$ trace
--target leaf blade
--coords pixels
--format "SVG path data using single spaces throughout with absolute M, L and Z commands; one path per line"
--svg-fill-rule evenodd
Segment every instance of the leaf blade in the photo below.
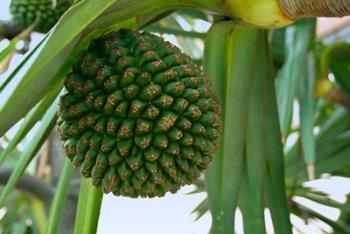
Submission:
M 57 99 L 50 108 L 43 118 L 40 128 L 37 132 L 33 138 L 33 142 L 27 147 L 16 166 L 0 197 L 0 207 L 3 205 L 8 196 L 14 188 L 17 182 L 20 178 L 23 173 L 31 160 L 35 155 L 55 124 L 57 118 L 56 115 L 56 108 L 58 103 L 58 99 Z
M 60 217 L 64 208 L 64 204 L 69 192 L 71 179 L 74 172 L 74 168 L 70 161 L 66 158 L 63 166 L 55 194 L 51 206 L 48 220 L 46 233 L 54 234 L 57 233 L 58 226 L 60 219 Z

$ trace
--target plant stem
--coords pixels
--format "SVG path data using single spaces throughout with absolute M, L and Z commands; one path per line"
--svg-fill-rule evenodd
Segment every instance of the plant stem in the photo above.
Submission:
M 64 207 L 64 203 L 68 195 L 70 187 L 70 183 L 74 170 L 74 168 L 67 158 L 64 163 L 60 178 L 58 184 L 57 188 L 52 205 L 50 211 L 47 229 L 46 233 L 51 234 L 57 233 L 57 230 L 61 215 Z
M 278 0 L 281 8 L 284 12 L 288 16 L 293 19 L 297 19 L 307 17 L 317 17 L 321 16 L 326 17 L 340 17 L 350 15 L 350 1 L 344 0 L 346 1 L 338 0 Z
M 95 234 L 97 229 L 98 222 L 100 211 L 101 204 L 102 200 L 102 193 L 100 188 L 96 188 L 91 185 L 91 180 L 85 178 L 81 180 L 80 194 L 79 197 L 77 213 L 75 227 L 75 234 Z
M 24 29 L 25 28 L 21 27 L 13 22 L 0 20 L 0 40 L 5 39 L 11 40 L 12 39 L 22 32 Z
M 53 193 L 53 190 L 51 186 L 41 179 L 35 176 L 31 175 L 27 173 L 24 173 L 20 179 L 16 184 L 16 189 L 29 193 L 39 199 L 47 205 L 49 205 L 51 201 Z M 14 170 L 14 168 L 1 168 L 0 171 L 0 185 L 6 185 L 8 181 Z

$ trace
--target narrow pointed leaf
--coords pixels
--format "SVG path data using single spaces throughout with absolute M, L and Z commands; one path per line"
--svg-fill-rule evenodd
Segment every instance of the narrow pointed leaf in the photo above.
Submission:
M 268 74 L 266 70 L 270 68 L 266 66 L 265 60 L 270 58 L 267 55 L 267 41 L 267 36 L 265 31 L 259 29 L 257 36 L 257 42 L 254 46 L 257 53 L 253 64 L 254 70 L 249 100 L 247 100 L 249 106 L 248 111 L 246 133 L 246 146 L 245 153 L 246 159 L 245 182 L 241 185 L 246 188 L 245 193 L 241 193 L 240 199 L 247 200 L 242 207 L 242 211 L 244 219 L 244 228 L 246 233 L 265 233 L 264 206 L 264 187 L 266 171 L 264 132 L 264 127 L 263 129 L 265 114 L 264 109 L 266 105 L 266 96 L 267 94 L 265 85 Z
M 34 136 L 32 141 L 25 150 L 21 156 L 9 180 L 4 188 L 0 197 L 0 207 L 2 207 L 7 198 L 13 189 L 28 165 L 32 159 L 38 151 L 50 132 L 53 128 L 57 119 L 56 114 L 56 110 L 58 102 L 57 98 L 56 100 L 52 105 L 44 116 L 41 123 L 40 127 Z
M 280 125 L 279 126 L 276 96 L 273 76 L 272 71 L 272 60 L 267 51 L 265 52 L 267 59 L 265 60 L 266 66 L 267 77 L 265 80 L 266 94 L 264 120 L 264 128 L 265 154 L 267 165 L 267 178 L 266 182 L 267 186 L 267 195 L 269 206 L 273 220 L 274 229 L 276 233 L 282 233 L 291 234 L 292 232 L 287 201 L 285 182 L 284 161 L 284 157 L 282 147 Z
M 230 42 L 230 31 L 234 29 L 234 25 L 230 23 L 218 23 L 213 25 L 208 33 L 205 46 L 204 57 L 204 71 L 206 76 L 211 80 L 213 87 L 219 96 L 223 108 L 226 102 L 225 97 L 225 80 L 227 75 L 226 64 L 227 57 L 226 52 Z M 220 217 L 220 200 L 222 184 L 222 176 L 223 150 L 223 138 L 221 138 L 220 148 L 214 157 L 213 161 L 205 173 L 205 183 L 210 207 L 213 219 L 213 226 L 216 226 L 216 217 Z M 223 115 L 225 115 L 225 108 L 222 109 Z M 222 40 L 222 43 L 217 43 L 218 40 Z
M 303 62 L 310 45 L 310 43 L 313 39 L 314 31 L 314 25 L 313 21 L 302 20 L 287 28 L 286 31 L 286 42 L 285 46 L 286 50 L 285 56 L 285 60 L 284 64 L 282 68 L 279 72 L 276 79 L 277 85 L 277 91 L 279 114 L 280 121 L 282 133 L 284 136 L 288 133 L 292 115 L 294 96 L 295 98 L 298 83 L 303 70 Z
M 71 179 L 74 171 L 74 167 L 68 159 L 65 159 L 60 178 L 56 189 L 55 194 L 50 210 L 46 233 L 50 234 L 54 234 L 58 232 L 58 225 L 60 221 L 60 217 L 64 208 L 64 204 L 67 197 L 70 189 Z
M 29 52 L 28 53 L 25 57 L 19 64 L 11 73 L 5 80 L 1 85 L 0 88 L 0 92 L 2 92 L 6 87 L 13 79 L 17 74 L 29 60 L 34 54 L 43 42 L 46 40 L 47 36 L 47 34 L 33 49 Z
M 209 203 L 207 198 L 206 198 L 191 212 L 192 214 L 195 213 L 196 215 L 195 221 L 199 220 L 202 217 L 209 211 Z
M 63 84 L 56 86 L 54 90 L 53 90 L 34 108 L 28 114 L 24 119 L 19 128 L 13 137 L 12 137 L 4 151 L 3 150 L 0 154 L 0 165 L 4 162 L 9 155 L 20 142 L 27 134 L 32 128 L 35 124 L 36 122 L 40 120 L 47 110 L 52 104 L 60 91 L 63 85 Z
M 307 165 L 309 170 L 313 167 L 316 159 L 315 144 L 315 137 L 313 132 L 314 128 L 314 99 L 313 94 L 315 74 L 315 67 L 314 56 L 311 51 L 305 58 L 304 74 L 301 79 L 299 83 L 298 92 L 299 103 L 300 109 L 300 132 L 301 138 L 302 148 L 304 159 Z M 309 179 L 313 179 L 314 177 L 313 171 L 310 171 L 309 172 Z

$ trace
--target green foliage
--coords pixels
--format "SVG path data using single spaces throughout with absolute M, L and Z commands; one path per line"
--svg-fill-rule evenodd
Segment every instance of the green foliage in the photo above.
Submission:
M 213 162 L 205 174 L 205 183 L 198 181 L 195 193 L 206 191 L 208 195 L 194 210 L 201 218 L 209 209 L 213 218 L 212 233 L 233 233 L 236 207 L 241 208 L 246 233 L 265 233 L 264 209 L 269 208 L 276 233 L 291 233 L 289 214 L 294 214 L 302 218 L 321 220 L 333 228 L 335 233 L 349 233 L 349 201 L 344 205 L 329 198 L 327 194 L 316 191 L 302 185 L 311 178 L 319 178 L 325 173 L 336 176 L 350 177 L 349 145 L 350 137 L 349 89 L 349 44 L 343 43 L 327 46 L 315 41 L 315 20 L 303 20 L 287 28 L 271 32 L 272 38 L 270 45 L 265 31 L 236 25 L 231 21 L 213 23 L 212 18 L 221 19 L 226 16 L 209 14 L 207 8 L 216 10 L 213 1 L 202 1 L 200 6 L 197 1 L 163 0 L 82 0 L 75 3 L 36 47 L 31 50 L 17 67 L 5 78 L 0 80 L 0 92 L 6 90 L 14 78 L 19 78 L 19 82 L 6 98 L 5 104 L 0 107 L 0 161 L 3 166 L 15 166 L 1 192 L 0 203 L 8 209 L 0 223 L 1 231 L 19 233 L 43 233 L 45 229 L 50 233 L 56 233 L 70 185 L 73 168 L 66 162 L 55 196 L 51 204 L 49 219 L 45 218 L 46 212 L 43 207 L 45 203 L 35 194 L 15 191 L 16 186 L 20 189 L 19 182 L 25 177 L 24 172 L 32 171 L 38 163 L 35 156 L 55 124 L 58 99 L 67 73 L 72 70 L 71 64 L 80 52 L 87 49 L 90 41 L 103 33 L 117 30 L 121 28 L 138 29 L 171 36 L 198 64 L 202 64 L 220 98 L 223 109 L 223 133 L 219 150 Z M 101 190 L 93 187 L 89 179 L 82 179 L 76 220 L 75 233 L 96 233 L 102 196 Z M 342 210 L 340 219 L 335 221 L 323 216 L 319 212 L 296 201 L 295 196 L 303 197 L 321 204 Z M 0 67 L 6 67 L 18 41 L 24 37 L 17 37 L 0 54 Z M 207 33 L 193 30 L 199 19 L 214 27 Z M 35 134 L 31 141 L 26 141 L 29 133 Z M 180 22 L 186 22 L 191 28 L 184 28 Z M 206 42 L 203 59 L 201 46 Z M 300 117 L 298 122 L 293 121 L 292 115 Z M 272 47 L 272 65 L 268 46 Z M 276 73 L 276 91 L 272 81 Z M 26 225 L 27 218 L 34 223 L 30 226 Z M 12 127 L 15 133 L 5 135 Z M 18 128 L 13 128 L 23 118 Z M 188 6 L 198 9 L 182 9 Z
M 55 191 L 55 195 L 51 205 L 49 218 L 48 220 L 46 233 L 56 233 L 58 229 L 58 225 L 60 220 L 60 216 L 62 215 L 64 207 L 64 203 L 68 195 L 71 181 L 74 170 L 74 167 L 70 164 L 68 160 L 65 160 L 62 170 L 59 182 L 57 186 L 57 190 Z

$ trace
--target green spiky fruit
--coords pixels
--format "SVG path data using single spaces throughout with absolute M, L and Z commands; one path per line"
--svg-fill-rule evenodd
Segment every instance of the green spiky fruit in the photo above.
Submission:
M 192 183 L 208 165 L 217 146 L 220 129 L 220 107 L 216 96 L 208 80 L 197 65 L 177 47 L 157 36 L 145 32 L 141 33 L 127 30 L 122 30 L 106 34 L 92 41 L 88 49 L 80 54 L 73 65 L 73 70 L 65 79 L 65 87 L 68 92 L 62 96 L 60 102 L 58 127 L 67 155 L 74 165 L 81 167 L 81 172 L 84 177 L 91 177 L 94 186 L 101 186 L 105 193 L 114 192 L 112 194 L 133 197 L 147 197 L 162 196 L 169 191 L 174 193 L 183 185 Z
M 10 6 L 10 11 L 14 22 L 23 27 L 27 27 L 34 23 L 38 17 L 38 22 L 34 30 L 38 32 L 46 33 L 55 25 L 63 13 L 69 8 L 70 4 L 68 0 L 57 0 L 57 3 L 55 7 L 53 5 L 52 0 L 12 0 Z

